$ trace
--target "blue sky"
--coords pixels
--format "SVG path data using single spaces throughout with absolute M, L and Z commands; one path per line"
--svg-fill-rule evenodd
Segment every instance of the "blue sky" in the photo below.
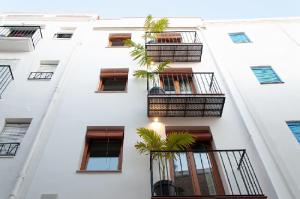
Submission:
M 205 19 L 229 19 L 271 17 L 300 16 L 300 0 L 148 0 L 150 1 L 142 0 L 0 0 L 1 3 L 0 12 L 49 12 L 69 13 L 73 12 L 96 13 L 105 18 L 131 17 L 144 16 L 151 14 L 154 16 L 168 16 L 166 17 L 174 16 L 176 17 L 191 16 L 201 17 Z

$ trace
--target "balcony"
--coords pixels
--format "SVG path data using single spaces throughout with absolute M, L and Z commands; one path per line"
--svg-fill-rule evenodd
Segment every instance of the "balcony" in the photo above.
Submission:
M 196 31 L 169 31 L 167 32 L 158 33 L 150 32 L 146 32 L 146 38 L 145 45 L 148 58 L 149 57 L 155 62 L 162 62 L 168 60 L 172 62 L 200 62 L 201 60 L 203 45 L 199 39 Z
M 29 75 L 28 80 L 51 80 L 52 77 L 54 73 L 52 72 L 31 72 Z
M 15 156 L 20 144 L 21 143 L 0 143 L 0 157 L 3 156 Z
M 151 189 L 152 199 L 237 199 L 266 199 L 258 180 L 253 167 L 245 150 L 195 150 L 191 151 L 152 151 L 150 155 Z
M 42 37 L 42 34 L 40 26 L 0 26 L 0 51 L 13 52 L 26 52 L 33 51 L 35 48 L 37 44 Z
M 208 72 L 194 73 L 190 72 L 180 73 L 182 72 L 174 73 L 165 72 L 163 73 L 149 73 L 147 79 L 148 101 L 148 117 L 221 117 L 225 101 L 225 97 L 215 77 L 214 73 Z
M 0 65 L 0 99 L 2 95 L 2 94 L 5 90 L 6 88 L 9 84 L 14 78 L 12 73 L 11 68 L 9 65 Z

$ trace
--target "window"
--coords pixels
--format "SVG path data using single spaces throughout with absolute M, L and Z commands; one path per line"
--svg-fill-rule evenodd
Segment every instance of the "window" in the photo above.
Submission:
M 252 42 L 250 40 L 245 33 L 241 32 L 237 32 L 239 33 L 229 33 L 229 35 L 231 39 L 234 43 L 248 43 Z
M 36 27 L 28 27 L 14 26 L 16 27 L 11 27 L 9 28 L 9 32 L 7 36 L 8 37 L 32 37 L 38 28 Z
M 131 39 L 131 34 L 129 33 L 112 33 L 110 34 L 109 35 L 109 46 L 112 47 L 120 47 L 125 46 L 124 42 L 126 41 L 124 40 Z
M 298 142 L 299 144 L 300 142 L 300 121 L 288 121 L 286 122 L 291 131 L 294 135 Z
M 58 32 L 54 34 L 54 38 L 59 39 L 71 39 L 73 35 L 73 34 L 76 29 L 75 27 L 62 27 L 59 32 Z
M 279 77 L 272 68 L 271 66 L 254 66 L 256 67 L 251 67 L 252 70 L 260 83 L 263 84 L 281 83 L 283 83 Z
M 56 33 L 54 36 L 54 38 L 59 38 L 62 39 L 60 38 L 66 39 L 70 39 L 72 37 L 73 33 Z
M 88 129 L 86 136 L 84 152 L 80 170 L 83 171 L 121 171 L 122 165 L 122 152 L 123 144 L 124 128 L 122 128 Z
M 128 69 L 124 68 L 120 68 L 116 69 L 102 69 L 101 71 L 99 89 L 98 87 L 98 91 L 103 92 L 123 92 L 127 90 L 128 73 Z
M 44 79 L 49 80 L 51 79 L 59 63 L 59 60 L 41 60 L 40 62 L 40 66 L 36 72 L 31 72 L 28 78 L 30 80 Z
M 0 135 L 0 156 L 14 156 L 16 153 L 19 146 L 29 127 L 31 120 L 27 120 L 22 122 L 20 122 L 6 121 L 5 125 Z

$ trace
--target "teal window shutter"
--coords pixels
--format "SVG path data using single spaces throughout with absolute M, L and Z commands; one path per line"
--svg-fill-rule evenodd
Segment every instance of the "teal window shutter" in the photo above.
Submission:
M 229 35 L 231 39 L 234 43 L 248 43 L 252 42 L 250 40 L 245 33 L 241 32 L 237 32 L 239 33 L 229 33 Z
M 294 135 L 298 142 L 299 144 L 300 142 L 300 121 L 288 121 L 286 122 L 291 131 Z
M 283 83 L 282 81 L 272 68 L 271 66 L 253 66 L 255 67 L 251 67 L 251 68 L 259 82 L 262 84 L 282 83 Z

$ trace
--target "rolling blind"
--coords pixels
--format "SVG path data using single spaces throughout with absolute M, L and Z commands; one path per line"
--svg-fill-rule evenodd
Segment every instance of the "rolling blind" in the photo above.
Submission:
M 280 83 L 282 82 L 278 75 L 275 72 L 272 68 L 271 66 L 259 66 L 255 67 L 251 67 L 251 68 L 258 80 L 261 84 L 272 83 Z
M 28 123 L 6 123 L 4 129 L 3 129 L 1 134 L 0 135 L 0 143 L 20 143 L 26 132 L 29 127 L 30 124 Z
M 287 124 L 291 131 L 294 135 L 298 142 L 299 144 L 300 142 L 300 121 L 288 121 Z

